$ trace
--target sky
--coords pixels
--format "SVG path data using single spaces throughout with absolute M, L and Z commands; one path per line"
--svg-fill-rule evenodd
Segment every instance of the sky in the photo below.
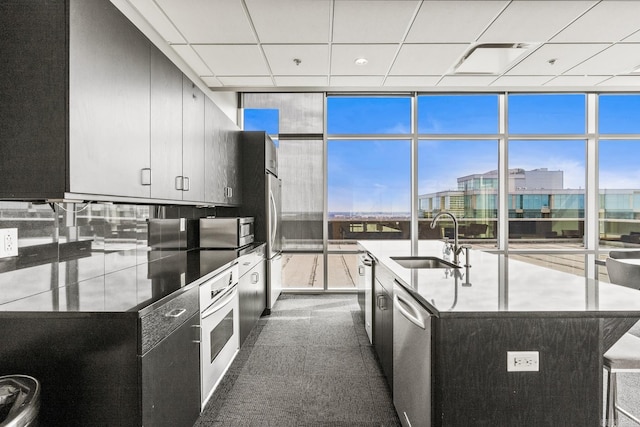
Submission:
M 489 137 L 498 133 L 498 97 L 493 94 L 472 95 L 431 95 L 418 97 L 418 132 L 431 135 L 446 134 L 461 135 L 459 140 L 420 140 L 418 147 L 418 193 L 423 194 L 457 188 L 457 177 L 496 170 L 498 166 L 498 141 Z M 403 213 L 410 211 L 410 142 L 405 140 L 350 140 L 333 138 L 328 141 L 328 212 L 388 212 Z M 582 140 L 517 140 L 515 135 L 537 134 L 564 135 L 585 133 L 586 99 L 584 94 L 537 94 L 533 95 L 509 95 L 508 100 L 508 118 L 510 139 L 508 156 L 509 168 L 563 170 L 565 189 L 580 189 L 585 187 L 586 141 Z M 411 136 L 411 97 L 347 97 L 335 96 L 327 99 L 327 134 L 332 137 L 374 134 Z M 637 163 L 640 141 L 602 140 L 600 146 L 600 188 L 628 189 L 639 187 L 640 173 Z M 600 134 L 640 133 L 640 96 L 604 95 L 599 97 Z M 277 133 L 277 110 L 245 110 L 245 130 L 264 129 L 271 133 Z M 464 135 L 488 134 L 488 140 L 468 140 Z

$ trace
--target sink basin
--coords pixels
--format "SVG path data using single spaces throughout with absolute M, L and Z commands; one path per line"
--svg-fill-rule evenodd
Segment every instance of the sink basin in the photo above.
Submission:
M 400 265 L 405 268 L 418 269 L 449 268 L 458 268 L 460 267 L 452 263 L 436 257 L 424 256 L 408 256 L 404 257 L 392 257 L 390 258 Z

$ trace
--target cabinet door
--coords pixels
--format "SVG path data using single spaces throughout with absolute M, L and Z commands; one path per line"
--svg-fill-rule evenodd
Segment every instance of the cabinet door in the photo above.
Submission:
M 199 314 L 198 312 L 142 357 L 142 411 L 143 421 L 142 425 L 159 427 L 190 426 L 196 422 L 200 411 L 200 373 L 198 336 Z
M 205 133 L 205 96 L 195 84 L 187 77 L 183 75 L 183 144 L 182 148 L 183 152 L 183 200 L 197 201 L 201 202 L 205 201 L 204 181 L 205 179 L 205 163 L 204 159 Z
M 150 187 L 142 183 L 142 170 L 150 167 L 149 153 L 150 149 L 150 44 L 138 29 L 109 2 L 89 0 L 70 2 L 69 47 L 69 188 L 70 192 L 139 197 L 150 197 Z
M 253 326 L 253 303 L 254 297 L 250 278 L 251 270 L 240 277 L 238 285 L 239 305 L 240 341 L 240 345 L 242 346 Z
M 254 292 L 254 322 L 258 321 L 264 310 L 266 298 L 266 266 L 265 261 L 262 261 L 252 269 L 251 276 L 251 281 Z
M 181 190 L 176 189 L 176 177 L 182 175 L 182 110 L 183 74 L 158 48 L 151 47 L 151 102 L 150 106 L 151 134 L 151 198 L 181 200 L 183 195 Z

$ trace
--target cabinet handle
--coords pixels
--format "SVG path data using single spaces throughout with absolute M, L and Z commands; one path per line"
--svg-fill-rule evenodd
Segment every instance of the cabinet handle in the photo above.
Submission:
M 259 274 L 257 272 L 253 272 L 251 276 L 251 283 L 253 284 L 257 284 L 259 280 Z
M 178 190 L 182 191 L 183 189 L 183 177 L 181 176 L 176 176 L 175 181 L 175 189 Z
M 190 181 L 189 177 L 184 177 L 183 180 L 183 191 L 189 191 L 190 189 Z
M 145 186 L 147 185 L 151 185 L 151 168 L 144 168 L 142 169 L 141 170 L 141 185 Z
M 186 312 L 186 309 L 182 308 L 183 309 L 176 309 L 172 310 L 165 314 L 165 317 L 171 318 L 175 318 L 179 317 Z
M 365 272 L 365 270 L 363 266 L 359 266 L 358 270 L 358 274 L 361 276 L 364 276 Z
M 384 310 L 386 309 L 384 302 L 385 300 L 385 296 L 383 295 L 378 295 L 377 298 L 377 305 L 379 309 Z

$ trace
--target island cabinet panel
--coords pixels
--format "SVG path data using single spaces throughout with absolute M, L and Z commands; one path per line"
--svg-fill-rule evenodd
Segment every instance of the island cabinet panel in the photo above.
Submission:
M 374 346 L 384 374 L 387 380 L 389 387 L 393 392 L 393 373 L 394 369 L 393 362 L 393 289 L 394 277 L 382 265 L 376 265 L 375 270 L 374 293 Z
M 443 426 L 598 426 L 601 418 L 602 363 L 601 356 L 601 321 L 593 318 L 541 317 L 501 317 L 435 318 L 434 397 L 434 426 Z M 507 372 L 507 351 L 539 351 L 539 372 Z

